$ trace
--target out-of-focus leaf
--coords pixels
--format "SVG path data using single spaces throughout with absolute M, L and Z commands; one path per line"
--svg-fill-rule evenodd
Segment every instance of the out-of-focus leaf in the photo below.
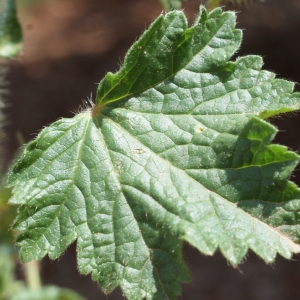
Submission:
M 11 230 L 11 226 L 13 221 L 15 217 L 16 209 L 16 207 L 10 206 L 8 205 L 4 207 L 2 205 L 0 208 L 0 245 L 4 243 L 11 244 L 12 244 L 14 240 L 13 231 Z
M 9 246 L 1 245 L 0 248 L 0 299 L 2 300 L 11 299 L 9 298 L 23 288 L 23 286 L 22 282 L 14 280 L 14 275 L 15 263 L 11 249 Z
M 181 8 L 183 2 L 187 0 L 160 0 L 165 10 L 169 11 L 169 10 L 173 9 L 177 9 Z
M 0 245 L 5 244 L 3 243 L 12 244 L 14 240 L 13 232 L 12 232 L 11 228 L 11 226 L 15 217 L 16 209 L 17 208 L 8 204 L 8 201 L 11 195 L 11 189 L 5 188 L 0 183 Z M 1 177 L 0 175 L 0 180 L 2 180 Z
M 22 45 L 22 32 L 20 24 L 17 18 L 16 9 L 16 5 L 15 0 L 0 0 L 0 56 L 7 58 L 12 57 L 16 55 L 20 52 Z
M 209 10 L 211 10 L 219 6 L 221 6 L 230 3 L 237 5 L 239 5 L 248 1 L 246 0 L 207 0 L 207 1 L 206 5 Z
M 13 233 L 10 229 L 13 221 L 15 217 L 16 207 L 14 207 L 8 204 L 8 201 L 11 196 L 11 189 L 7 188 L 4 188 L 2 182 L 3 180 L 1 175 L 0 178 L 0 245 L 5 244 L 3 243 L 12 244 L 13 240 L 14 240 Z
M 11 298 L 11 300 L 84 300 L 85 298 L 70 290 L 62 288 L 60 288 L 56 286 L 48 286 L 36 291 L 25 290 Z

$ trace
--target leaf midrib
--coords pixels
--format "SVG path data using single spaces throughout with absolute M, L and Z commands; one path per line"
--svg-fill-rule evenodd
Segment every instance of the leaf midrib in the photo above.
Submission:
M 52 245 L 50 241 L 46 238 L 45 233 L 46 232 L 47 232 L 57 218 L 57 217 L 60 213 L 60 211 L 62 207 L 65 203 L 71 190 L 74 185 L 74 182 L 78 172 L 79 167 L 79 163 L 77 163 L 75 168 L 74 171 L 70 186 L 69 186 L 67 191 L 65 194 L 64 200 L 58 206 L 56 215 L 53 218 L 53 219 L 49 225 L 50 226 L 46 226 L 43 232 L 37 240 L 34 240 L 35 245 L 37 246 L 39 245 L 37 245 L 40 240 L 40 239 L 44 237 L 48 242 L 51 246 Z M 81 142 L 81 144 L 78 150 L 78 153 L 76 157 L 78 157 L 78 159 L 81 155 L 84 143 L 84 139 L 82 139 L 76 142 Z M 85 137 L 88 126 L 88 124 L 92 121 L 90 120 L 86 122 L 85 127 L 83 133 L 84 131 L 83 137 L 84 135 Z M 74 226 L 75 228 L 76 226 L 71 219 Z M 47 251 L 46 249 L 46 253 L 49 253 L 48 249 Z M 38 213 L 41 211 L 40 210 L 36 212 Z M 49 254 L 50 258 L 52 255 Z M 35 182 L 38 180 L 37 178 Z M 70 244 L 72 241 L 69 242 L 69 243 Z M 71 144 L 74 145 L 74 144 L 75 143 Z M 63 153 L 65 151 L 64 149 Z M 35 214 L 31 215 L 34 216 L 34 215 Z M 77 238 L 76 236 L 75 240 Z
M 124 194 L 122 187 L 122 185 L 118 179 L 119 177 L 117 170 L 116 171 L 115 166 L 112 161 L 113 161 L 110 155 L 110 151 L 111 151 L 107 146 L 104 133 L 102 131 L 98 119 L 95 120 L 97 126 L 96 126 L 99 136 L 102 141 L 102 143 L 105 148 L 108 158 L 109 156 L 109 161 L 114 174 L 115 180 L 118 183 L 119 187 L 119 191 L 118 195 L 122 193 L 122 194 L 128 205 L 130 207 L 128 203 L 127 199 Z M 165 296 L 166 296 L 165 300 L 169 300 L 169 298 L 163 284 L 162 283 L 158 274 L 159 274 L 154 264 L 151 256 L 150 249 L 147 244 L 141 230 L 140 231 L 141 235 L 140 235 L 143 240 L 144 245 L 148 252 L 148 258 L 145 262 L 143 268 L 144 268 L 147 262 L 147 260 L 150 260 L 152 266 L 155 271 L 160 284 Z M 112 215 L 112 219 L 113 229 L 115 229 L 114 212 L 116 203 L 116 199 L 115 199 L 113 204 Z M 134 217 L 134 213 L 131 211 L 134 220 L 138 228 L 140 229 L 139 223 Z M 116 245 L 116 241 L 115 234 L 116 230 L 113 230 L 114 238 L 114 242 Z M 114 256 L 115 258 L 114 262 L 117 264 L 118 263 L 116 257 L 116 252 L 114 252 Z M 126 268 L 126 266 L 120 265 L 124 268 Z M 146 293 L 147 295 L 147 291 L 145 291 Z
M 237 209 L 242 213 L 248 216 L 251 220 L 255 220 L 256 221 L 264 227 L 266 227 L 271 230 L 272 230 L 282 238 L 283 238 L 293 245 L 294 245 L 299 248 L 299 247 L 294 241 L 289 239 L 288 237 L 284 235 L 275 228 L 268 224 L 266 224 L 260 220 L 254 217 L 247 212 L 243 210 L 234 203 L 231 202 L 227 199 L 206 187 L 184 172 L 184 171 L 173 165 L 167 160 L 162 157 L 159 156 L 162 160 L 172 168 L 172 167 L 176 169 L 177 171 L 182 172 L 188 176 L 189 178 L 198 184 L 211 193 L 215 195 L 228 203 L 233 206 Z M 140 144 L 145 148 L 153 155 L 158 155 L 154 152 L 148 147 L 143 144 L 137 139 L 133 136 L 128 133 L 125 129 L 108 117 L 103 115 L 101 115 L 102 117 L 106 119 L 114 125 L 119 128 L 126 134 L 129 134 L 136 142 Z M 160 202 L 156 200 L 151 196 L 146 194 L 148 196 L 151 198 L 160 206 L 166 211 L 171 214 L 174 215 L 180 219 L 183 217 L 179 216 L 174 213 L 167 210 Z M 193 223 L 188 220 L 185 219 L 183 220 L 191 224 L 195 225 L 198 223 Z M 134 186 L 131 186 L 131 187 L 140 191 L 140 192 L 145 194 L 145 193 Z M 134 162 L 138 163 L 138 160 Z M 213 205 L 210 200 L 211 205 Z M 108 151 L 112 151 L 114 150 L 110 150 Z M 120 154 L 119 151 L 118 154 Z
M 129 93 L 125 95 L 123 95 L 118 98 L 117 98 L 103 102 L 102 101 L 117 85 L 117 84 L 112 87 L 104 96 L 102 96 L 98 102 L 96 98 L 96 105 L 98 105 L 102 103 L 108 104 L 110 103 L 119 101 L 128 97 L 131 97 L 137 94 L 139 94 L 162 83 L 181 71 L 193 60 L 196 55 L 200 55 L 203 50 L 209 45 L 212 40 L 219 32 L 223 27 L 224 25 L 228 20 L 228 18 L 227 17 L 219 28 L 211 38 L 197 53 L 193 55 L 191 60 L 187 62 L 184 66 L 175 73 L 173 73 L 168 76 L 164 79 L 146 88 L 140 90 L 133 93 Z M 194 28 L 199 24 L 195 24 L 195 25 L 191 27 L 187 27 L 185 31 L 188 29 Z M 231 28 L 231 32 L 237 31 L 237 29 L 230 27 Z M 119 80 L 118 84 L 120 83 L 123 78 L 123 77 Z M 227 13 L 223 13 L 219 16 L 223 16 L 221 15 Z M 134 81 L 131 86 L 131 88 L 134 83 Z M 178 48 L 177 46 L 176 51 Z M 184 40 L 187 41 L 187 39 Z M 205 23 L 206 24 L 207 20 Z

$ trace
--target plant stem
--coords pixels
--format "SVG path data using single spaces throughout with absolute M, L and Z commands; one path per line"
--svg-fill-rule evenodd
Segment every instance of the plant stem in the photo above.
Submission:
M 41 288 L 41 282 L 39 270 L 39 263 L 36 261 L 31 261 L 31 262 L 24 264 L 24 271 L 27 284 L 28 288 L 32 291 L 35 291 Z

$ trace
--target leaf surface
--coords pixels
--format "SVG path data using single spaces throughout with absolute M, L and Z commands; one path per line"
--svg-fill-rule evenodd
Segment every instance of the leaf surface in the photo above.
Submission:
M 72 242 L 77 240 L 78 265 L 81 273 L 90 273 L 107 293 L 119 285 L 128 299 L 175 299 L 180 292 L 180 282 L 188 280 L 188 272 L 181 258 L 182 240 L 187 241 L 205 254 L 212 255 L 218 247 L 232 265 L 238 264 L 250 248 L 267 262 L 273 262 L 277 253 L 287 258 L 299 251 L 299 222 L 300 190 L 287 179 L 298 162 L 298 156 L 284 147 L 270 144 L 276 132 L 275 128 L 262 119 L 278 114 L 299 109 L 300 95 L 293 92 L 293 83 L 275 78 L 273 73 L 261 70 L 263 60 L 256 56 L 241 57 L 234 62 L 228 61 L 241 43 L 241 31 L 235 28 L 235 14 L 217 9 L 208 14 L 202 6 L 193 26 L 189 29 L 183 12 L 175 11 L 159 17 L 133 46 L 125 57 L 123 67 L 115 74 L 108 73 L 99 85 L 95 107 L 70 119 L 61 119 L 45 129 L 25 149 L 23 154 L 9 174 L 8 184 L 15 187 L 11 202 L 21 205 L 14 227 L 21 232 L 18 238 L 22 260 L 40 259 L 48 254 L 52 259 L 58 258 Z

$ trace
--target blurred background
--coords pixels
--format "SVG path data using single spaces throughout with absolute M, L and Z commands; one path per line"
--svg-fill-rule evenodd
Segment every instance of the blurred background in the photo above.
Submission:
M 97 84 L 108 71 L 116 72 L 122 62 L 124 55 L 130 46 L 163 10 L 159 0 L 18 0 L 18 13 L 24 34 L 24 47 L 20 56 L 7 62 L 8 73 L 6 77 L 7 96 L 5 154 L 7 167 L 14 157 L 20 145 L 20 136 L 27 142 L 35 137 L 41 128 L 62 117 L 72 117 L 88 97 L 95 96 Z M 225 300 L 232 299 L 291 300 L 300 299 L 300 257 L 295 257 L 291 262 L 278 257 L 273 265 L 268 265 L 251 253 L 239 267 L 235 269 L 227 264 L 226 260 L 218 253 L 211 257 L 206 257 L 186 244 L 184 250 L 184 258 L 191 271 L 191 283 L 183 285 L 182 300 Z M 227 4 L 224 8 L 237 10 L 238 27 L 244 29 L 244 38 L 241 48 L 235 57 L 250 54 L 257 54 L 263 56 L 265 64 L 264 68 L 275 72 L 279 77 L 300 83 L 300 0 L 253 0 L 241 6 Z M 51 261 L 46 257 L 41 264 L 42 279 L 44 284 L 53 284 L 74 289 L 88 299 L 106 299 L 113 300 L 124 299 L 119 289 L 108 296 L 103 294 L 100 287 L 87 276 L 82 276 L 77 273 L 75 244 L 74 243 L 58 261 Z M 270 121 L 280 129 L 275 141 L 287 146 L 298 153 L 300 148 L 300 114 L 291 114 Z M 201 0 L 187 0 L 183 6 L 191 24 L 198 11 Z M 297 169 L 291 179 L 300 185 L 300 173 Z M 300 92 L 300 87 L 296 83 L 295 89 Z

